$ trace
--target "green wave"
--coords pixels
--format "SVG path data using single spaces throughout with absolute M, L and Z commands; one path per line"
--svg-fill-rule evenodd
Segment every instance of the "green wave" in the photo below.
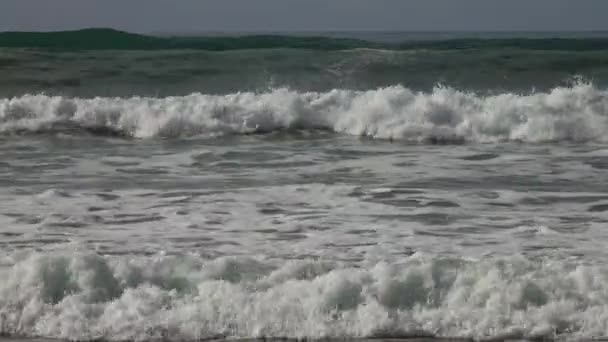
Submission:
M 482 49 L 515 49 L 581 51 L 608 50 L 608 38 L 587 38 L 583 39 L 563 38 L 539 39 L 523 38 L 501 39 L 457 39 L 426 41 L 411 41 L 399 43 L 383 43 L 354 39 L 313 36 L 309 37 L 277 35 L 250 35 L 234 37 L 159 37 L 136 34 L 110 29 L 86 29 L 74 31 L 46 32 L 0 32 L 0 47 L 75 50 L 150 50 L 191 49 L 217 51 L 251 49 L 277 49 L 344 50 L 364 48 L 394 50 L 426 49 L 433 50 Z
M 176 49 L 193 49 L 220 51 L 229 50 L 252 49 L 287 48 L 304 49 L 335 50 L 371 47 L 382 47 L 381 44 L 376 44 L 354 39 L 340 39 L 321 37 L 294 37 L 275 35 L 257 35 L 237 37 L 157 37 L 130 33 L 109 29 L 85 29 L 76 31 L 46 32 L 8 32 L 0 33 L 0 47 L 32 48 L 71 49 L 96 50 L 153 50 Z

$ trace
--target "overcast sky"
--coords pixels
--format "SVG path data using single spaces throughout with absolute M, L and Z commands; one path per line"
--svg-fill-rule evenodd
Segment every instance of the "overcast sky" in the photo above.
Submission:
M 277 0 L 0 0 L 0 30 L 58 30 L 91 27 L 108 27 L 137 32 L 265 31 L 344 30 L 461 31 L 479 30 L 483 31 L 506 30 L 549 31 L 608 30 L 608 0 Z

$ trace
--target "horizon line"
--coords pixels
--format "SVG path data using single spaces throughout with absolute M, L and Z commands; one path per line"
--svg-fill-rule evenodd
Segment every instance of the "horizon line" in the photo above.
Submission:
M 506 30 L 499 29 L 493 30 L 476 30 L 470 29 L 448 30 L 417 30 L 395 29 L 238 29 L 212 29 L 172 30 L 157 30 L 153 31 L 135 30 L 129 30 L 118 28 L 98 26 L 87 27 L 68 29 L 40 30 L 16 30 L 12 29 L 0 30 L 0 33 L 46 33 L 69 32 L 88 30 L 111 30 L 128 33 L 148 35 L 167 34 L 193 34 L 216 33 L 405 33 L 424 34 L 453 33 L 536 33 L 540 34 L 547 33 L 608 33 L 608 29 L 559 30 L 520 30 L 522 29 Z

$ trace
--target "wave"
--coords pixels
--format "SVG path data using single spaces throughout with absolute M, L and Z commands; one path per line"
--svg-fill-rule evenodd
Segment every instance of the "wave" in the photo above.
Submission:
M 262 35 L 187 37 L 164 37 L 135 34 L 109 29 L 85 29 L 74 31 L 44 32 L 0 32 L 0 47 L 37 48 L 79 50 L 150 50 L 179 49 L 194 49 L 220 51 L 229 50 L 283 48 L 325 50 L 374 49 L 401 50 L 422 49 L 452 50 L 457 49 L 499 49 L 512 48 L 517 49 L 583 51 L 608 50 L 608 38 L 484 38 L 467 38 L 436 40 L 421 40 L 392 43 L 375 42 L 356 39 L 315 36 Z
M 46 32 L 10 32 L 0 33 L 0 47 L 39 48 L 97 50 L 153 50 L 176 49 L 194 49 L 220 51 L 227 50 L 253 49 L 286 48 L 327 50 L 337 50 L 380 46 L 382 45 L 354 39 L 342 39 L 322 37 L 294 37 L 275 35 L 254 35 L 238 37 L 167 37 L 149 36 L 124 32 L 110 29 L 85 29 L 74 31 Z
M 83 133 L 140 138 L 214 137 L 226 135 L 257 134 L 288 130 L 328 130 L 338 133 L 375 138 L 419 142 L 493 142 L 508 141 L 541 142 L 569 141 L 578 142 L 604 142 L 608 140 L 608 91 L 596 88 L 591 84 L 580 83 L 569 87 L 554 88 L 550 92 L 521 95 L 510 93 L 483 96 L 447 87 L 437 87 L 431 92 L 416 92 L 401 86 L 396 86 L 365 91 L 337 90 L 326 92 L 298 92 L 282 88 L 263 93 L 244 92 L 225 95 L 193 94 L 181 97 L 151 98 L 142 97 L 122 98 L 67 98 L 59 96 L 33 95 L 0 99 L 0 132 L 4 134 Z
M 603 266 L 588 266 L 567 261 L 533 260 L 517 257 L 493 260 L 435 259 L 415 255 L 397 264 L 381 263 L 353 267 L 346 265 L 301 260 L 279 263 L 243 257 L 225 257 L 213 260 L 181 256 L 115 257 L 76 252 L 46 252 L 6 257 L 12 265 L 0 269 L 0 332 L 5 335 L 33 336 L 74 340 L 144 341 L 160 339 L 167 341 L 198 340 L 221 337 L 356 338 L 426 336 L 485 338 L 595 337 L 607 335 L 608 269 Z

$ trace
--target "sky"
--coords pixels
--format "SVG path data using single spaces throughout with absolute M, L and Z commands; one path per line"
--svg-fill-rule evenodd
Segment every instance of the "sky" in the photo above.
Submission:
M 356 31 L 379 30 L 402 31 L 569 31 L 608 30 L 608 0 L 274 0 L 0 0 L 0 31 L 42 31 L 63 30 L 93 27 L 107 27 L 141 33 L 165 33 L 220 31 Z

